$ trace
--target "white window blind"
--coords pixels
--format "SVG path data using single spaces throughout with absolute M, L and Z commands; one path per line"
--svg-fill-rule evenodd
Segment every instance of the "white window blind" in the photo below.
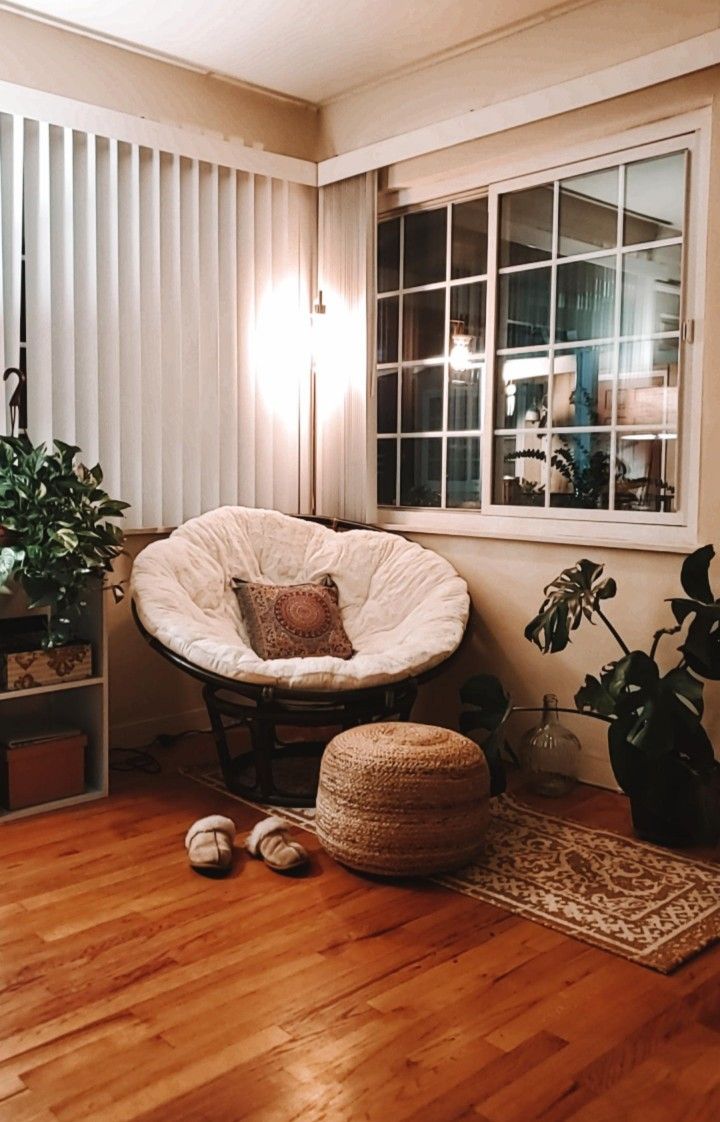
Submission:
M 23 158 L 24 129 L 22 117 L 0 114 L 0 341 L 4 349 L 3 369 L 8 366 L 18 366 L 20 359 L 21 276 L 22 262 Z M 0 405 L 2 413 L 0 432 L 4 432 L 7 424 L 9 401 L 16 385 L 14 377 L 9 383 L 0 384 Z
M 310 365 L 309 317 L 315 232 L 315 190 L 305 186 L 41 122 L 3 116 L 0 137 L 6 363 L 14 360 L 19 283 L 6 265 L 18 258 L 18 175 L 24 184 L 27 313 L 28 427 L 33 441 L 59 439 L 81 446 L 85 463 L 101 462 L 108 490 L 132 504 L 126 522 L 128 528 L 170 526 L 226 502 L 297 511 L 300 503 L 299 435 Z

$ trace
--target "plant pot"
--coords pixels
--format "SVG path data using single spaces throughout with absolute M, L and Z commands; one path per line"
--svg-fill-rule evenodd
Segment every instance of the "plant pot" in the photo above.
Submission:
M 703 844 L 714 845 L 720 838 L 720 765 L 706 778 L 690 776 L 678 784 L 672 792 L 663 792 L 660 798 L 658 789 L 642 789 L 630 796 L 630 804 L 633 827 L 637 836 L 644 840 L 663 846 L 678 848 Z

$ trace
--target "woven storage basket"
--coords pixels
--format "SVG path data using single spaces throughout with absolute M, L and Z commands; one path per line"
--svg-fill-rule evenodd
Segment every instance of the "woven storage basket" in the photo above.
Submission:
M 412 723 L 387 722 L 364 725 L 339 734 L 328 744 L 322 760 L 316 806 L 316 829 L 322 845 L 335 859 L 357 870 L 384 875 L 427 875 L 457 868 L 474 860 L 480 854 L 489 817 L 489 773 L 483 752 L 474 742 L 451 730 Z

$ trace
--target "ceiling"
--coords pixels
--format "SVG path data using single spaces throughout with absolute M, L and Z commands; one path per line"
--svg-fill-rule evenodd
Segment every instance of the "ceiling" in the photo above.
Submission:
M 469 48 L 477 40 L 575 4 L 548 0 L 233 0 L 95 0 L 41 0 L 37 3 L 1 5 L 16 11 L 36 15 L 133 46 L 317 104 L 450 52 Z

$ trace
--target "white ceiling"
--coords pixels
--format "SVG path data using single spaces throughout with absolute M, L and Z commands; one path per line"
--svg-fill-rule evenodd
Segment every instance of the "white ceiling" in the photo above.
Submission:
M 557 0 L 345 0 L 153 0 L 41 0 L 37 3 L 2 6 L 38 15 L 199 66 L 211 72 L 222 74 L 316 103 L 459 48 L 518 23 L 523 23 L 560 6 Z

